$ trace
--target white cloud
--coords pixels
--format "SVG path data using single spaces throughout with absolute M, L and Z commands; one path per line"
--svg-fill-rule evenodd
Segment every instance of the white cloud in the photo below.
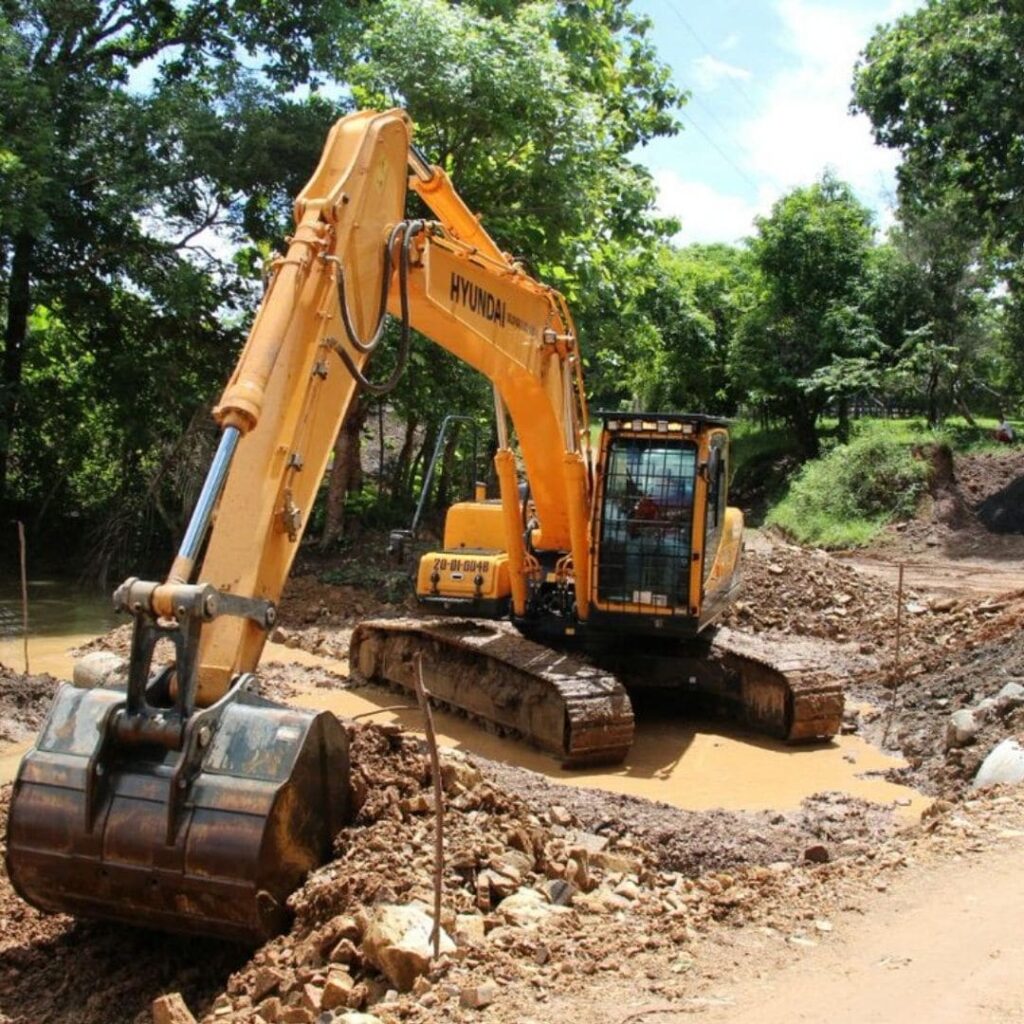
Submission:
M 822 4 L 819 0 L 778 0 L 776 10 L 783 25 L 778 44 L 792 57 L 791 63 L 768 83 L 759 106 L 761 112 L 740 127 L 739 136 L 753 177 L 771 182 L 777 195 L 815 180 L 827 166 L 853 186 L 863 200 L 882 211 L 889 205 L 898 154 L 875 145 L 866 116 L 849 114 L 853 66 L 879 19 L 877 14 L 854 6 L 839 8 Z M 919 5 L 915 0 L 897 0 L 883 13 L 883 22 Z
M 691 62 L 696 86 L 703 91 L 710 91 L 714 89 L 722 82 L 728 79 L 746 81 L 751 78 L 751 71 L 718 59 L 711 54 L 705 54 Z
M 657 168 L 652 171 L 659 190 L 659 210 L 680 219 L 683 227 L 677 242 L 734 241 L 753 233 L 753 216 L 768 213 L 773 202 L 792 189 L 816 181 L 827 167 L 854 187 L 860 199 L 877 211 L 876 226 L 882 231 L 893 222 L 896 152 L 875 146 L 867 117 L 849 114 L 854 64 L 875 28 L 921 6 L 924 0 L 843 0 L 772 0 L 780 31 L 762 45 L 773 53 L 774 74 L 756 74 L 707 54 L 691 64 L 699 88 L 708 91 L 731 79 L 749 97 L 743 117 L 732 122 L 730 136 L 721 138 L 731 155 L 728 161 L 741 177 L 759 184 L 756 199 L 738 181 L 730 192 L 720 190 L 714 181 L 685 179 L 671 169 Z
M 758 203 L 751 203 L 741 197 L 720 192 L 706 183 L 682 178 L 675 170 L 659 168 L 653 175 L 659 193 L 658 206 L 660 214 L 677 218 L 681 223 L 681 230 L 674 240 L 679 244 L 722 241 L 735 242 L 753 233 L 753 219 L 757 214 L 766 212 L 768 204 L 763 199 Z

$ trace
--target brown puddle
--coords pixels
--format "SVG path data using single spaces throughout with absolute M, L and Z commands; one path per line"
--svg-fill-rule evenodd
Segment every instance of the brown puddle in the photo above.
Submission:
M 496 736 L 451 713 L 434 712 L 441 744 L 538 772 L 554 782 L 632 795 L 692 810 L 719 808 L 730 810 L 793 810 L 808 796 L 832 789 L 880 804 L 895 803 L 901 814 L 916 818 L 931 800 L 913 789 L 864 775 L 902 766 L 903 760 L 886 755 L 857 736 L 841 736 L 827 744 L 793 747 L 729 727 L 723 722 L 641 710 L 634 744 L 626 763 L 616 767 L 564 771 L 553 758 L 516 741 Z M 352 690 L 311 688 L 299 692 L 292 701 L 299 706 L 329 710 L 347 718 L 371 713 L 374 721 L 395 722 L 412 731 L 423 732 L 419 709 L 384 711 L 380 709 L 411 703 L 411 697 L 373 685 Z M 68 650 L 95 637 L 95 632 L 31 637 L 30 666 L 33 673 L 48 672 L 59 678 L 70 678 L 73 660 Z M 263 660 L 319 668 L 341 676 L 347 675 L 348 662 L 268 643 Z M 10 781 L 29 743 L 0 746 L 0 783 Z M 0 661 L 19 671 L 22 666 L 21 637 L 0 637 Z
M 622 766 L 568 771 L 560 767 L 551 757 L 514 740 L 498 737 L 454 714 L 437 711 L 434 720 L 442 744 L 538 772 L 554 782 L 633 795 L 691 810 L 793 810 L 808 796 L 833 789 L 879 804 L 896 804 L 900 814 L 915 818 L 932 802 L 916 790 L 875 777 L 863 778 L 864 773 L 885 771 L 905 764 L 856 736 L 841 736 L 826 744 L 794 747 L 732 728 L 722 722 L 640 711 L 635 741 L 627 761 Z M 411 696 L 376 686 L 363 686 L 353 690 L 315 688 L 301 691 L 291 700 L 299 706 L 329 710 L 347 718 L 372 713 L 373 721 L 397 722 L 410 731 L 423 732 L 419 710 L 384 711 L 380 709 L 411 703 Z M 265 660 L 321 667 L 345 675 L 348 666 L 341 661 L 269 644 Z

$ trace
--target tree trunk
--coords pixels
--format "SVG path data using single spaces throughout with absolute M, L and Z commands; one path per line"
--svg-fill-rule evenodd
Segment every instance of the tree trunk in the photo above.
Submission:
M 446 509 L 450 501 L 454 463 L 460 431 L 461 423 L 453 422 L 445 440 L 441 462 L 438 486 L 438 505 L 442 510 Z
M 977 424 L 963 395 L 963 390 L 959 383 L 953 385 L 953 395 L 955 404 L 968 425 L 973 428 L 977 428 Z
M 816 427 L 817 414 L 802 404 L 793 411 L 791 421 L 799 448 L 806 458 L 816 458 L 820 452 L 819 440 Z
M 396 497 L 407 495 L 409 485 L 410 465 L 418 422 L 414 416 L 406 421 L 403 442 L 396 461 L 392 477 L 391 494 Z
M 367 402 L 361 397 L 354 401 L 342 425 L 334 446 L 334 457 L 329 479 L 324 526 L 319 545 L 321 551 L 328 549 L 341 535 L 344 524 L 345 497 L 362 486 L 361 447 L 361 432 L 369 411 Z
M 838 407 L 837 411 L 838 417 L 837 433 L 840 441 L 844 443 L 848 441 L 850 436 L 850 401 L 848 396 L 843 396 L 838 399 Z
M 10 272 L 7 300 L 7 321 L 4 334 L 5 343 L 0 390 L 0 506 L 8 503 L 7 480 L 12 437 L 17 427 L 19 399 L 31 304 L 31 271 L 34 243 L 32 236 L 22 233 L 15 237 Z
M 933 429 L 939 426 L 940 420 L 938 405 L 938 390 L 940 379 L 940 370 L 935 366 L 930 372 L 927 387 L 927 421 L 929 428 Z

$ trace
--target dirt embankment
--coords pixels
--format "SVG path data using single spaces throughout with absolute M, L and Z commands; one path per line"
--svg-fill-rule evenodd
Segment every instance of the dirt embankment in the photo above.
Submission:
M 1015 447 L 1006 451 L 956 455 L 952 460 L 937 467 L 934 473 L 930 496 L 926 499 L 916 519 L 890 526 L 872 547 L 871 554 L 894 560 L 919 558 L 966 559 L 1018 562 L 1024 558 L 1024 448 Z

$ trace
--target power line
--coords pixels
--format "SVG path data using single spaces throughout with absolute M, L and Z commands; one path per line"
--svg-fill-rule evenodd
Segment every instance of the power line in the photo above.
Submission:
M 715 57 L 713 50 L 684 16 L 678 8 L 673 0 L 665 0 L 666 4 L 683 26 L 706 53 L 710 56 Z M 747 92 L 743 89 L 735 78 L 729 76 L 727 80 L 741 98 L 748 106 L 751 113 L 756 115 L 757 111 L 756 105 Z
M 722 149 L 714 138 L 690 115 L 683 108 L 682 115 L 728 165 L 749 185 L 757 192 L 759 185 Z

